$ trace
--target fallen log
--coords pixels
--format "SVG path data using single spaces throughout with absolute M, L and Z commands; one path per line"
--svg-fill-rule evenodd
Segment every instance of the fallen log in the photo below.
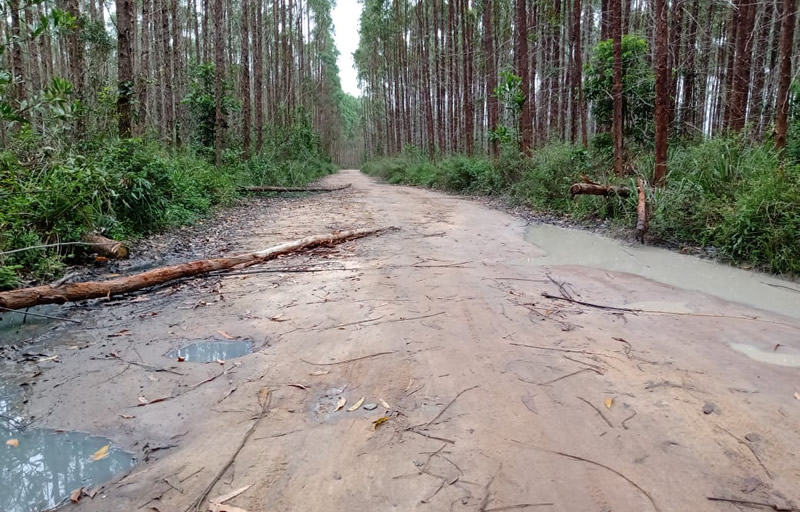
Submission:
M 630 194 L 630 190 L 626 187 L 622 186 L 604 185 L 586 182 L 582 183 L 575 183 L 569 188 L 569 192 L 572 198 L 577 195 L 596 195 L 609 197 L 610 196 L 628 197 Z
M 637 179 L 638 202 L 637 209 L 637 223 L 635 231 L 635 238 L 641 242 L 639 243 L 644 243 L 644 238 L 648 230 L 648 216 L 644 183 L 640 175 Z
M 129 249 L 121 242 L 109 239 L 100 235 L 92 233 L 89 233 L 84 235 L 83 239 L 89 249 L 94 252 L 102 256 L 113 259 L 127 259 L 129 255 Z
M 325 245 L 336 244 L 346 241 L 384 232 L 395 228 L 383 228 L 350 230 L 309 237 L 286 243 L 257 252 L 238 255 L 230 257 L 202 260 L 155 269 L 134 275 L 98 282 L 65 283 L 58 286 L 47 285 L 0 292 L 0 309 L 16 310 L 44 304 L 60 304 L 97 298 L 115 296 L 162 284 L 174 280 L 237 267 L 245 267 L 271 260 L 283 255 L 299 252 Z
M 342 190 L 349 188 L 353 185 L 351 183 L 343 186 L 330 188 L 314 187 L 289 187 L 267 186 L 252 186 L 242 187 L 238 190 L 246 192 L 330 192 Z

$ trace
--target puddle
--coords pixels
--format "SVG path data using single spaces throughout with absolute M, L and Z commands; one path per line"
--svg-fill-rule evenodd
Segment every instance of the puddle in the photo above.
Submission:
M 43 306 L 37 306 L 29 309 L 30 314 L 26 314 L 19 312 L 0 311 L 0 345 L 7 345 L 16 344 L 30 338 L 38 336 L 50 330 L 55 326 L 60 326 L 63 322 L 38 316 L 34 316 L 34 314 L 40 314 L 59 317 L 60 316 L 67 316 L 63 310 L 59 311 L 60 306 L 52 305 L 45 305 Z
M 800 367 L 800 353 L 785 353 L 780 351 L 787 350 L 785 347 L 779 347 L 777 351 L 771 349 L 767 350 L 759 348 L 755 346 L 744 343 L 731 343 L 730 347 L 736 351 L 741 353 L 753 360 L 764 363 L 781 366 L 790 367 Z
M 51 430 L 33 429 L 18 431 L 0 423 L 0 435 L 3 443 L 0 447 L 0 509 L 6 512 L 36 512 L 56 506 L 78 487 L 90 487 L 110 480 L 115 476 L 133 467 L 137 463 L 131 455 L 117 448 L 110 448 L 107 457 L 96 461 L 91 460 L 91 455 L 110 443 L 107 439 L 74 432 L 60 433 Z M 15 439 L 20 444 L 16 447 L 5 444 L 8 439 Z
M 182 357 L 188 362 L 213 362 L 219 360 L 225 361 L 236 358 L 242 357 L 251 353 L 253 348 L 253 343 L 249 340 L 209 340 L 195 342 L 168 353 L 167 357 L 174 359 Z
M 768 275 L 744 270 L 659 248 L 638 245 L 630 246 L 613 239 L 583 231 L 548 225 L 533 225 L 525 232 L 525 240 L 540 249 L 540 254 L 530 258 L 530 262 L 537 265 L 579 265 L 634 274 L 678 288 L 700 291 L 730 301 L 781 314 L 800 320 L 800 284 L 778 279 Z M 673 307 L 681 307 L 676 303 Z

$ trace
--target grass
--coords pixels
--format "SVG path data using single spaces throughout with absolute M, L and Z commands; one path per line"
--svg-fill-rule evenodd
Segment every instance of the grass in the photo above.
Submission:
M 669 180 L 664 188 L 649 190 L 650 237 L 674 246 L 715 247 L 723 257 L 732 262 L 761 268 L 778 273 L 800 275 L 800 165 L 791 159 L 782 168 L 771 146 L 750 143 L 739 138 L 726 137 L 673 146 L 668 156 Z M 529 158 L 523 158 L 512 151 L 506 151 L 497 161 L 459 156 L 444 157 L 433 163 L 415 151 L 369 162 L 362 167 L 364 171 L 393 183 L 409 184 L 468 194 L 507 196 L 517 203 L 541 212 L 561 214 L 577 219 L 608 219 L 622 226 L 634 226 L 636 217 L 636 195 L 626 199 L 585 196 L 570 199 L 567 190 L 572 183 L 579 182 L 584 174 L 601 183 L 625 185 L 635 191 L 635 177 L 618 177 L 609 172 L 608 153 L 603 146 L 587 148 L 563 143 L 553 143 L 537 149 Z M 639 174 L 649 178 L 653 168 L 652 153 L 641 151 L 632 163 Z
M 252 184 L 275 185 L 303 185 L 333 171 L 333 166 L 312 148 L 303 154 L 279 156 L 275 151 L 243 160 L 238 152 L 229 150 L 225 155 L 223 167 L 217 168 L 203 155 L 188 148 L 170 151 L 154 143 L 138 140 L 104 140 L 56 151 L 41 150 L 22 141 L 0 153 L 0 252 L 47 244 L 76 241 L 87 231 L 97 231 L 115 239 L 134 239 L 150 233 L 193 222 L 217 207 L 229 204 L 239 196 L 238 186 Z M 67 264 L 81 257 L 79 246 L 70 246 L 60 249 L 37 249 L 0 257 L 0 290 L 19 286 L 22 276 L 30 281 L 48 281 L 60 275 Z

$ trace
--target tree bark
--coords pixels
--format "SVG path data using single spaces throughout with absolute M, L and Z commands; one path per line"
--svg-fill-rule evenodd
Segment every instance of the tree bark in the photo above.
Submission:
M 635 231 L 636 238 L 642 243 L 644 243 L 644 238 L 648 230 L 648 215 L 644 180 L 639 176 L 637 176 L 637 189 L 638 193 L 637 212 L 637 223 Z M 663 2 L 666 0 L 656 0 L 659 2 Z
M 630 190 L 626 187 L 608 185 L 604 185 L 593 183 L 577 183 L 570 186 L 569 191 L 570 195 L 573 197 L 577 195 L 594 195 L 610 197 L 611 196 L 628 197 L 630 194 Z
M 791 79 L 793 36 L 797 6 L 797 0 L 783 0 L 781 12 L 782 17 L 780 47 L 781 53 L 778 90 L 776 102 L 775 147 L 782 155 L 785 151 L 789 108 L 789 91 Z
M 653 182 L 655 186 L 663 186 L 665 182 L 667 173 L 668 118 L 667 105 L 669 101 L 667 59 L 667 30 L 667 7 L 666 0 L 654 0 L 656 16 L 655 23 L 655 50 L 656 72 L 655 95 L 655 164 Z
M 248 0 L 241 0 L 241 7 L 242 14 L 241 25 L 241 68 L 242 72 L 241 81 L 242 111 L 242 145 L 243 157 L 246 161 L 249 157 L 251 128 L 250 78 L 249 27 L 250 29 Z
M 11 34 L 14 40 L 11 52 L 12 70 L 12 91 L 14 99 L 19 103 L 25 99 L 25 76 L 22 52 L 22 37 L 19 18 L 20 8 L 19 0 L 9 0 L 8 6 L 10 11 L 11 23 Z
M 223 102 L 225 66 L 224 53 L 224 29 L 225 31 L 223 4 L 222 0 L 214 0 L 215 32 L 215 139 L 215 162 L 216 166 L 221 166 L 222 160 L 224 129 Z
M 515 0 L 516 31 L 515 50 L 516 63 L 521 81 L 522 94 L 524 99 L 522 109 L 519 128 L 521 132 L 520 147 L 520 151 L 525 154 L 529 154 L 531 147 L 531 134 L 532 128 L 530 106 L 533 100 L 530 96 L 529 83 L 529 63 L 528 52 L 526 0 Z
M 750 70 L 752 54 L 753 27 L 755 18 L 755 7 L 750 0 L 742 0 L 740 7 L 740 23 L 737 29 L 736 50 L 733 85 L 729 99 L 730 116 L 729 121 L 729 129 L 736 132 L 741 131 L 744 127 L 748 95 L 750 83 Z
M 498 100 L 494 92 L 497 85 L 497 77 L 496 58 L 494 48 L 493 19 L 494 15 L 493 11 L 494 7 L 493 0 L 486 0 L 484 5 L 483 16 L 483 38 L 485 58 L 486 60 L 487 90 L 488 130 L 496 130 L 499 116 L 498 107 Z M 499 158 L 499 142 L 495 139 L 490 142 L 490 153 L 493 158 Z
M 239 266 L 249 266 L 272 260 L 280 256 L 303 251 L 320 246 L 335 244 L 383 232 L 393 228 L 380 228 L 345 231 L 317 236 L 312 236 L 256 252 L 229 257 L 198 261 L 159 268 L 131 276 L 121 277 L 107 281 L 99 282 L 68 283 L 53 287 L 47 285 L 4 292 L 0 292 L 0 307 L 11 310 L 21 309 L 43 304 L 60 304 L 97 298 L 117 296 L 179 279 L 205 274 L 210 272 L 230 269 Z
M 134 36 L 133 23 L 133 0 L 116 0 L 116 5 L 118 36 L 118 89 L 117 108 L 119 137 L 126 138 L 131 138 L 131 102 L 134 81 L 133 64 L 133 40 Z
M 613 41 L 613 89 L 612 93 L 613 99 L 613 148 L 614 170 L 617 175 L 622 175 L 624 172 L 623 150 L 624 152 L 623 131 L 623 98 L 622 94 L 623 84 L 621 26 L 621 0 L 609 0 L 611 11 L 611 30 Z
M 254 69 L 255 122 L 256 134 L 256 152 L 261 153 L 263 146 L 264 105 L 263 90 L 263 74 L 264 70 L 263 51 L 263 0 L 255 0 L 255 14 L 254 18 L 255 24 L 253 35 L 255 42 Z

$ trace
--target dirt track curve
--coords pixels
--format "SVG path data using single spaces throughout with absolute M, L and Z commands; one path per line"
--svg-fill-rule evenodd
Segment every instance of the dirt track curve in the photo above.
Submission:
M 141 458 L 143 445 L 171 447 L 153 452 L 132 473 L 80 505 L 82 511 L 186 510 L 225 464 L 255 420 L 258 391 L 267 386 L 272 394 L 267 413 L 210 496 L 253 485 L 229 503 L 248 511 L 477 511 L 504 510 L 664 512 L 747 510 L 741 505 L 707 500 L 709 496 L 769 503 L 800 498 L 800 410 L 798 369 L 755 362 L 728 347 L 732 341 L 800 350 L 799 322 L 629 275 L 582 267 L 532 265 L 528 259 L 538 250 L 523 240 L 524 221 L 468 200 L 418 189 L 381 184 L 355 171 L 344 171 L 325 179 L 325 185 L 354 184 L 351 189 L 250 212 L 247 237 L 238 236 L 227 249 L 234 253 L 339 229 L 394 225 L 401 230 L 256 268 L 312 266 L 328 272 L 224 274 L 146 295 L 151 302 L 129 302 L 81 314 L 94 328 L 71 327 L 60 334 L 68 345 L 84 344 L 85 350 L 62 350 L 62 363 L 48 368 L 28 406 L 33 413 L 53 410 L 45 425 L 104 434 Z M 174 363 L 163 354 L 189 340 L 220 337 L 219 331 L 257 341 L 259 351 L 226 364 L 228 374 L 189 389 L 221 371 L 219 364 Z M 654 302 L 679 305 L 682 311 L 718 316 L 638 314 L 592 308 L 541 297 L 543 292 L 611 306 Z M 111 353 L 154 366 L 177 366 L 182 376 L 101 358 Z M 178 397 L 143 407 L 135 407 L 139 398 Z M 378 409 L 346 411 L 362 397 Z M 389 420 L 375 428 L 372 423 L 384 415 L 389 404 Z M 348 400 L 343 409 L 333 412 L 341 396 Z M 729 318 L 756 314 L 761 321 Z M 126 328 L 125 336 L 107 337 Z

